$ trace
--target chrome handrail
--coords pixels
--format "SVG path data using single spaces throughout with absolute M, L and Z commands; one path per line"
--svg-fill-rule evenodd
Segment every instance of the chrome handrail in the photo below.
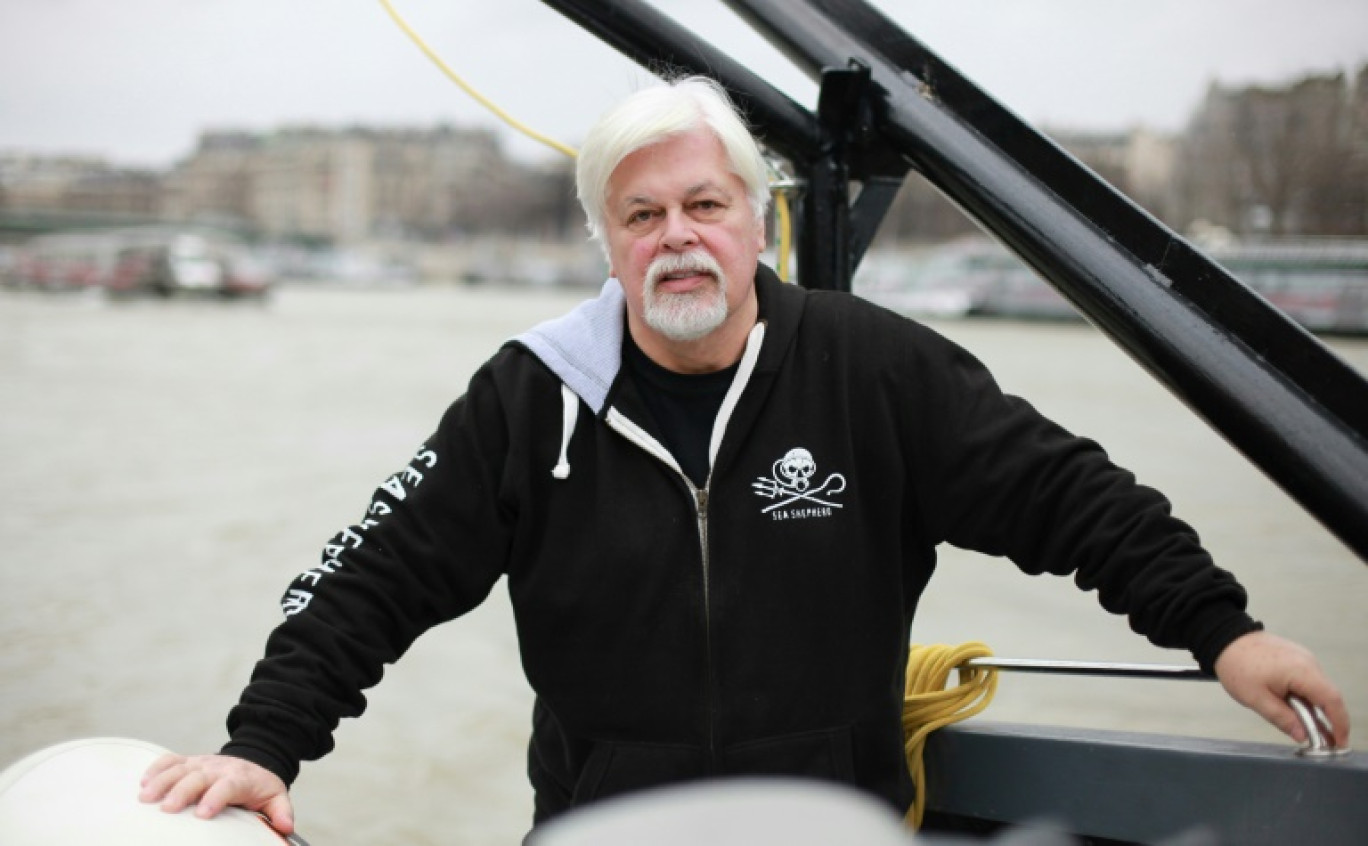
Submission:
M 1202 681 L 1216 681 L 1217 677 L 1195 666 L 1116 662 L 1105 662 L 1047 659 L 1022 659 L 987 657 L 969 659 L 961 665 L 972 668 L 1034 673 Z M 1351 748 L 1334 746 L 1331 724 L 1322 710 L 1311 706 L 1298 696 L 1288 695 L 1287 701 L 1306 731 L 1307 741 L 1297 749 L 1296 755 L 1317 759 L 1337 757 L 1349 754 Z
M 1044 659 L 1019 659 L 991 657 L 969 659 L 964 664 L 970 667 L 1022 672 L 1139 678 L 1159 678 L 1179 680 L 1214 681 L 1216 677 L 1194 666 L 1168 665 L 1115 662 L 1102 662 Z

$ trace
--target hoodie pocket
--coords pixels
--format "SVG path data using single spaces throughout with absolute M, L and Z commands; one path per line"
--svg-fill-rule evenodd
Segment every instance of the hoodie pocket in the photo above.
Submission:
M 809 777 L 852 784 L 855 779 L 851 731 L 847 726 L 834 729 L 809 732 L 762 739 L 728 747 L 722 754 L 722 766 L 726 775 L 763 775 Z
M 700 778 L 705 774 L 705 760 L 701 749 L 683 746 L 651 745 L 602 742 L 595 744 L 576 782 L 571 805 L 578 805 L 593 800 L 641 789 Z

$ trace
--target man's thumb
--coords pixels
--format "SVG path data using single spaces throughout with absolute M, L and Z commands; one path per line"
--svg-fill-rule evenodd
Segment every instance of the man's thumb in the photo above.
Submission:
M 291 834 L 294 830 L 294 822 L 292 805 L 287 794 L 279 794 L 266 802 L 259 812 L 267 817 L 271 827 L 282 834 Z

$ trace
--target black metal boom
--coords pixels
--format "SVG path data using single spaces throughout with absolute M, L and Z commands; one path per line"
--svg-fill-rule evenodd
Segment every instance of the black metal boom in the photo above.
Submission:
M 797 233 L 799 279 L 805 286 L 848 289 L 850 278 L 907 169 L 915 169 L 1051 283 L 1087 317 L 1368 562 L 1368 382 L 1315 338 L 1161 223 L 978 88 L 863 0 L 726 0 L 727 4 L 822 85 L 817 112 L 809 112 L 745 68 L 640 0 L 543 0 L 650 70 L 670 69 L 712 75 L 733 93 L 766 145 L 789 160 L 806 186 Z

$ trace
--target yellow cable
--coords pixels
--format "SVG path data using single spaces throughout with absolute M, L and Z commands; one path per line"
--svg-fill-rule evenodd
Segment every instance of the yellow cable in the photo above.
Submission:
M 787 195 L 783 188 L 773 191 L 778 221 L 779 234 L 777 262 L 777 274 L 782 282 L 789 282 L 789 259 L 791 248 L 791 221 Z
M 973 658 L 991 657 L 992 653 L 988 646 L 980 642 L 967 642 L 957 646 L 939 645 L 922 646 L 914 644 L 909 651 L 902 721 L 907 762 L 915 782 L 915 799 L 904 820 L 913 829 L 920 828 L 925 808 L 925 774 L 923 756 L 926 738 L 933 731 L 946 725 L 966 719 L 980 712 L 989 704 L 997 688 L 997 671 L 993 669 L 966 667 L 964 663 Z M 959 670 L 959 683 L 953 688 L 945 689 L 950 673 Z
M 539 133 L 516 120 L 469 85 L 444 62 L 399 15 L 388 0 L 379 0 L 396 23 L 423 52 L 454 82 L 468 94 L 508 124 L 529 137 L 572 158 L 578 156 L 575 149 Z

